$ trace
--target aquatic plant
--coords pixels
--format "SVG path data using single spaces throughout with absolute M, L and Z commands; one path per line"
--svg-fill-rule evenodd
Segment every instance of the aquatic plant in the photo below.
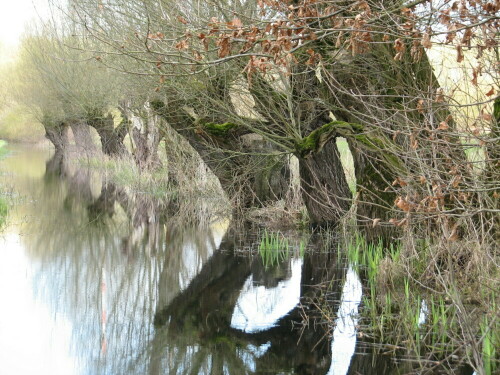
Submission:
M 498 353 L 497 352 L 500 345 L 500 325 L 496 316 L 492 319 L 484 318 L 480 325 L 481 332 L 482 346 L 482 357 L 485 375 L 490 375 L 495 374 L 499 366 L 497 357 Z
M 8 206 L 6 201 L 1 197 L 0 198 L 0 229 L 2 228 L 5 223 L 6 218 L 8 211 Z
M 280 262 L 284 261 L 290 257 L 290 251 L 288 239 L 280 232 L 269 232 L 265 230 L 261 238 L 261 241 L 259 245 L 259 253 L 265 267 L 270 267 L 276 265 Z
M 338 250 L 338 256 L 343 255 L 361 276 L 364 286 L 363 302 L 360 308 L 360 330 L 380 347 L 400 356 L 411 358 L 411 366 L 415 372 L 432 369 L 445 373 L 453 374 L 458 366 L 468 365 L 476 369 L 477 373 L 494 374 L 498 369 L 500 358 L 497 348 L 500 343 L 497 302 L 495 291 L 497 271 L 487 269 L 485 276 L 494 282 L 488 287 L 480 283 L 465 283 L 468 279 L 458 278 L 460 270 L 455 275 L 446 268 L 451 262 L 441 264 L 442 260 L 435 244 L 427 239 L 412 242 L 396 241 L 386 246 L 380 241 L 369 242 L 358 232 L 354 232 Z M 408 245 L 415 246 L 418 251 L 408 256 Z

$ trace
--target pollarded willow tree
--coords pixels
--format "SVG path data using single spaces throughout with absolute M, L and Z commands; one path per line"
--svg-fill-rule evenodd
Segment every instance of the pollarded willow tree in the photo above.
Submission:
M 289 187 L 289 172 L 286 154 L 272 142 L 263 138 L 257 130 L 270 120 L 255 111 L 248 111 L 233 97 L 246 87 L 238 61 L 218 67 L 207 67 L 202 74 L 194 74 L 175 48 L 164 51 L 172 60 L 164 64 L 148 51 L 151 43 L 169 38 L 175 38 L 179 31 L 177 18 L 168 16 L 174 24 L 172 29 L 165 24 L 165 34 L 148 35 L 148 31 L 152 26 L 164 21 L 166 3 L 137 4 L 133 2 L 121 1 L 106 4 L 106 9 L 91 2 L 77 1 L 67 14 L 81 21 L 87 35 L 91 35 L 103 48 L 94 55 L 101 63 L 141 80 L 150 91 L 146 96 L 156 117 L 155 121 L 163 134 L 172 128 L 188 141 L 218 178 L 225 191 L 238 201 L 238 207 L 249 207 L 282 198 Z M 220 9 L 211 5 L 202 7 L 186 4 L 186 11 L 203 24 L 204 20 L 221 13 Z M 248 2 L 240 11 L 256 13 L 257 7 Z M 170 6 L 169 12 L 172 16 L 177 11 Z M 143 44 L 142 35 L 146 35 L 146 45 Z M 130 48 L 138 50 L 131 53 Z M 145 53 L 139 52 L 145 48 Z
M 47 24 L 40 27 L 40 31 L 33 31 L 25 37 L 22 44 L 18 70 L 20 74 L 18 78 L 18 99 L 28 105 L 45 129 L 47 138 L 53 143 L 57 150 L 64 150 L 68 143 L 68 128 L 72 130 L 77 146 L 86 151 L 93 151 L 94 146 L 89 127 L 94 127 L 101 138 L 102 149 L 105 154 L 124 156 L 127 152 L 123 140 L 128 130 L 128 124 L 124 121 L 117 127 L 110 109 L 117 108 L 120 97 L 119 84 L 120 78 L 116 73 L 105 68 L 86 53 L 81 52 L 83 41 L 79 41 L 80 50 L 74 48 L 74 38 L 69 31 L 61 27 Z M 67 46 L 71 39 L 72 49 Z
M 373 236 L 383 234 L 386 229 L 420 222 L 437 224 L 445 239 L 454 240 L 463 224 L 491 223 L 498 210 L 497 158 L 496 119 L 491 113 L 495 87 L 484 94 L 482 103 L 464 103 L 479 108 L 481 115 L 476 122 L 485 129 L 468 135 L 471 119 L 460 121 L 454 118 L 458 104 L 452 93 L 441 87 L 427 56 L 428 51 L 440 44 L 454 46 L 457 63 L 462 63 L 466 49 L 476 52 L 478 64 L 471 73 L 471 81 L 482 71 L 496 79 L 496 66 L 485 72 L 484 57 L 498 52 L 498 2 L 486 1 L 437 3 L 422 1 L 347 2 L 310 0 L 298 1 L 145 1 L 119 0 L 109 1 L 73 0 L 68 14 L 105 47 L 95 52 L 95 58 L 104 64 L 127 73 L 156 79 L 150 102 L 155 112 L 194 146 L 228 190 L 246 189 L 249 197 L 256 188 L 252 184 L 260 178 L 243 167 L 262 168 L 262 153 L 274 156 L 293 154 L 298 158 L 304 199 L 312 221 L 321 224 L 337 221 L 351 206 L 351 195 L 346 182 L 335 141 L 340 136 L 347 138 L 354 159 L 357 184 L 356 204 L 359 221 Z M 478 140 L 488 152 L 487 174 L 477 170 L 466 156 L 471 136 Z M 279 182 L 284 168 L 275 168 Z

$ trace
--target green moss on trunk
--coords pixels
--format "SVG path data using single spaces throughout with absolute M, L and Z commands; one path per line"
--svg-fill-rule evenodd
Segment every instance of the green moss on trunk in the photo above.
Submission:
M 303 158 L 314 152 L 318 152 L 328 141 L 344 130 L 348 132 L 362 131 L 363 127 L 358 124 L 354 124 L 341 121 L 332 121 L 311 132 L 310 134 L 295 144 L 296 155 Z
M 353 140 L 358 145 L 368 151 L 378 153 L 384 161 L 387 167 L 396 172 L 403 173 L 407 172 L 407 168 L 399 158 L 396 153 L 398 149 L 397 145 L 384 135 L 373 132 L 367 133 L 363 125 L 341 121 L 332 121 L 311 132 L 310 134 L 295 144 L 296 155 L 300 158 L 307 158 L 310 154 L 319 152 L 324 146 L 328 142 L 338 136 Z
M 235 129 L 238 125 L 235 124 L 230 122 L 226 122 L 221 124 L 217 124 L 212 122 L 207 122 L 201 124 L 202 129 L 209 134 L 213 136 L 220 137 L 227 137 L 231 130 Z

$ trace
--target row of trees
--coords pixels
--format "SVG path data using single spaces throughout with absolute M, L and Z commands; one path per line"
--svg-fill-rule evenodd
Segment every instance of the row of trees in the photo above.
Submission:
M 129 154 L 122 141 L 127 133 L 133 140 L 135 161 L 142 167 L 153 168 L 158 165 L 157 147 L 174 132 L 184 138 L 201 157 L 239 208 L 255 207 L 285 197 L 290 184 L 290 156 L 298 158 L 302 196 L 312 223 L 320 225 L 335 223 L 355 204 L 358 222 L 371 237 L 390 234 L 397 227 L 430 228 L 447 241 L 455 241 L 466 229 L 484 239 L 491 228 L 497 233 L 500 205 L 498 63 L 498 2 L 482 0 L 439 2 L 395 0 L 346 2 L 321 0 L 282 1 L 220 0 L 207 1 L 187 0 L 72 0 L 64 5 L 52 3 L 56 21 L 29 35 L 24 42 L 24 99 L 36 110 L 50 140 L 58 150 L 64 147 L 68 127 L 72 128 L 75 139 L 83 148 L 91 148 L 89 126 L 97 129 L 104 153 L 117 157 Z M 473 63 L 469 78 L 478 96 L 474 99 L 458 94 L 457 87 L 442 87 L 427 52 L 438 49 L 449 59 L 451 45 L 457 64 Z M 354 161 L 357 190 L 354 198 L 346 179 L 336 142 L 339 137 L 347 139 Z M 488 77 L 489 87 L 480 87 L 481 77 Z M 482 155 L 479 161 L 469 157 L 475 151 Z

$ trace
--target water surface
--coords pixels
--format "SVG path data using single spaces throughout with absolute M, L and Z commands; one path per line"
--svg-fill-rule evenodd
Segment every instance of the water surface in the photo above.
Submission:
M 388 356 L 372 356 L 372 350 L 358 339 L 358 308 L 361 302 L 362 283 L 355 270 L 337 257 L 337 244 L 327 248 L 312 240 L 304 257 L 292 250 L 287 259 L 271 267 L 265 267 L 256 250 L 260 241 L 258 229 L 237 227 L 228 220 L 191 223 L 179 219 L 182 206 L 119 187 L 107 181 L 96 172 L 84 168 L 63 155 L 54 155 L 52 150 L 15 146 L 8 158 L 0 161 L 1 184 L 9 193 L 13 204 L 8 217 L 8 224 L 0 236 L 0 374 L 90 375 L 109 374 L 327 374 L 333 375 L 402 373 Z M 316 301 L 330 300 L 330 314 L 325 316 Z

